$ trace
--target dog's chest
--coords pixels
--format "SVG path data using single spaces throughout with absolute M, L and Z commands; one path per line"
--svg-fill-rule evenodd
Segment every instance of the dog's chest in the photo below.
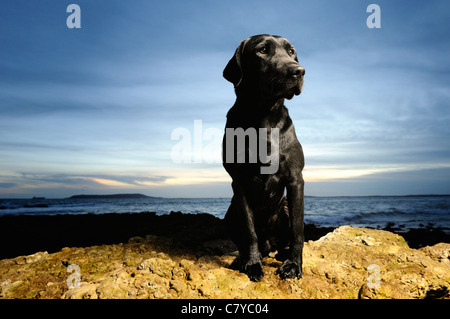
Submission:
M 277 192 L 284 187 L 285 181 L 284 175 L 280 168 L 276 173 L 272 174 L 255 174 L 252 179 L 253 179 L 252 183 L 255 188 L 264 193 L 271 192 Z

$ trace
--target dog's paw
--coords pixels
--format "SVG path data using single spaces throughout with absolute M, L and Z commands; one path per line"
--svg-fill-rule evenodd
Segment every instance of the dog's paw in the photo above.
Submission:
M 261 280 L 264 276 L 262 265 L 259 261 L 258 263 L 250 264 L 246 264 L 243 268 L 243 272 L 248 275 L 249 279 L 254 282 L 257 282 Z
M 259 260 L 258 262 L 244 261 L 239 257 L 235 258 L 235 259 L 230 266 L 231 269 L 240 271 L 241 272 L 247 274 L 250 280 L 256 282 L 260 281 L 264 276 L 264 275 L 261 262 Z
M 282 279 L 291 278 L 301 278 L 302 276 L 302 268 L 301 263 L 295 262 L 288 259 L 287 261 L 286 259 L 277 271 L 277 275 L 278 273 Z

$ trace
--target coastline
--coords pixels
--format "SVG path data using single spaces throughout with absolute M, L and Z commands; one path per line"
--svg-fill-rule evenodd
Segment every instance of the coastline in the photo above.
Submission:
M 218 233 L 206 232 L 200 228 L 204 223 L 191 226 L 186 224 L 173 226 L 173 235 L 161 236 L 151 235 L 131 237 L 123 243 L 94 245 L 86 247 L 66 247 L 54 253 L 40 251 L 29 255 L 0 260 L 0 299 L 237 299 L 430 299 L 450 299 L 450 244 L 442 243 L 418 249 L 410 248 L 403 237 L 388 231 L 346 226 L 340 226 L 319 239 L 305 242 L 303 253 L 303 273 L 301 279 L 280 279 L 276 272 L 282 263 L 272 253 L 262 259 L 264 278 L 258 282 L 249 281 L 248 276 L 232 268 L 236 248 L 228 239 L 218 239 Z M 183 223 L 194 217 L 175 213 L 169 220 L 177 219 Z M 215 221 L 204 215 L 201 219 L 210 226 Z M 215 231 L 217 227 L 206 227 Z
M 19 256 L 32 254 L 39 251 L 56 252 L 65 247 L 86 247 L 98 245 L 126 243 L 131 237 L 151 235 L 169 238 L 187 249 L 194 250 L 205 242 L 215 240 L 227 240 L 228 236 L 223 219 L 218 218 L 208 214 L 184 214 L 180 212 L 173 212 L 167 215 L 158 215 L 153 212 L 143 212 L 141 213 L 122 213 L 70 215 L 47 215 L 43 216 L 35 215 L 8 215 L 0 217 L 0 239 L 3 244 L 0 253 L 0 259 L 11 258 Z M 450 243 L 450 236 L 438 228 L 427 227 L 429 228 L 412 229 L 405 232 L 391 223 L 382 229 L 402 236 L 411 248 L 418 248 L 443 242 Z M 305 242 L 318 239 L 333 231 L 336 227 L 317 227 L 313 224 L 305 224 Z

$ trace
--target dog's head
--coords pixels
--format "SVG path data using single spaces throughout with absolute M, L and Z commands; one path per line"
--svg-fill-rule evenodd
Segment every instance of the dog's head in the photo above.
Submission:
M 295 95 L 299 95 L 302 90 L 304 79 L 305 69 L 299 64 L 298 59 L 297 52 L 291 43 L 286 39 L 280 36 L 262 35 L 257 35 L 241 41 L 234 55 L 228 63 L 223 72 L 223 77 L 234 84 L 237 94 L 246 90 L 250 90 L 255 91 L 262 96 L 268 98 L 285 98 L 290 99 Z

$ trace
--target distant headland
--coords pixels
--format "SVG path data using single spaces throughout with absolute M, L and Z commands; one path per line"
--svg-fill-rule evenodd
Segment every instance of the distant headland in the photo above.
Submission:
M 136 194 L 122 194 L 102 195 L 74 195 L 68 198 L 71 199 L 130 199 L 151 198 L 162 198 L 160 197 L 153 197 L 141 194 L 140 194 L 134 193 Z

